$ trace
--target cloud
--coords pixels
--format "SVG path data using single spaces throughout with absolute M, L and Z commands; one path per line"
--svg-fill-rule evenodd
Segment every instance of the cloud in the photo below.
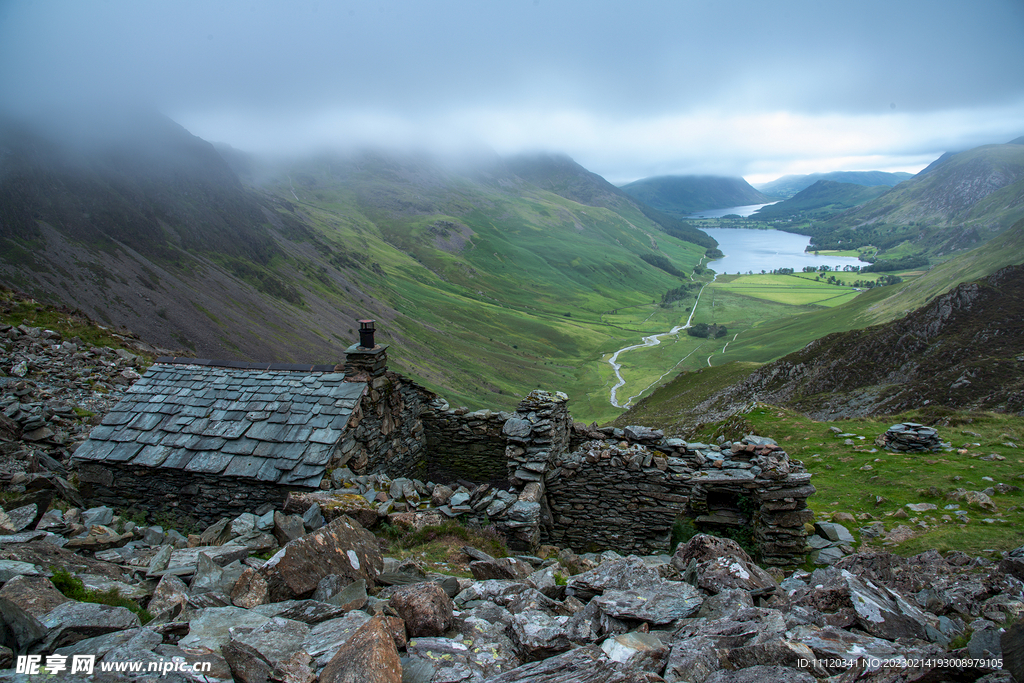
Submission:
M 658 173 L 783 174 L 797 168 L 827 172 L 837 165 L 922 166 L 946 150 L 1011 139 L 1024 132 L 1024 83 L 1016 72 L 1024 61 L 1024 6 L 1017 0 L 863 0 L 857 3 L 799 0 L 702 3 L 644 0 L 509 0 L 495 4 L 470 0 L 359 0 L 326 2 L 153 0 L 80 3 L 10 0 L 0 7 L 0 88 L 7 106 L 29 110 L 87 101 L 152 103 L 199 136 L 245 149 L 304 150 L 320 145 L 385 144 L 434 148 L 485 143 L 504 153 L 540 149 L 565 153 L 618 183 Z

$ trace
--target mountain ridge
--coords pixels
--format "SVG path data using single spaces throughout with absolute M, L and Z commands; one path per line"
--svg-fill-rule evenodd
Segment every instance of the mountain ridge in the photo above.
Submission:
M 656 176 L 635 181 L 620 187 L 624 192 L 666 214 L 681 219 L 697 211 L 766 203 L 771 200 L 753 187 L 742 178 L 714 176 Z
M 787 198 L 794 196 L 799 192 L 822 180 L 866 186 L 876 186 L 883 185 L 892 187 L 903 181 L 911 178 L 914 174 L 903 172 L 863 171 L 838 171 L 825 173 L 815 173 L 803 175 L 787 175 L 767 183 L 760 183 L 753 186 L 758 190 L 769 196 Z

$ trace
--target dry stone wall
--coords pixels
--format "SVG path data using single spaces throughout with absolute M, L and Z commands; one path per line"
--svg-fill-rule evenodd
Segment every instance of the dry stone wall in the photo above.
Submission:
M 358 473 L 384 471 L 418 475 L 423 470 L 426 441 L 423 418 L 429 404 L 435 397 L 432 392 L 397 374 L 389 372 L 385 375 L 374 378 L 369 382 L 366 395 L 350 421 L 350 429 L 340 446 L 341 456 L 338 463 Z
M 451 481 L 462 479 L 477 482 L 504 480 L 507 476 L 507 463 L 505 457 L 506 440 L 502 433 L 503 426 L 512 416 L 510 412 L 484 409 L 471 412 L 464 408 L 451 409 L 448 403 L 442 399 L 436 399 L 430 402 L 422 416 L 426 439 L 425 477 L 438 481 Z

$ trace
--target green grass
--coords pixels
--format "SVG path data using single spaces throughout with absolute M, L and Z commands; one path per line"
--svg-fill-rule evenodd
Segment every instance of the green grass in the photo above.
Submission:
M 145 624 L 153 619 L 153 615 L 138 605 L 135 601 L 121 596 L 116 588 L 100 592 L 86 589 L 83 582 L 65 569 L 51 567 L 52 575 L 51 582 L 65 596 L 73 600 L 100 604 L 125 608 L 139 616 L 141 623 Z
M 812 474 L 817 493 L 807 500 L 818 520 L 828 520 L 836 512 L 852 513 L 860 522 L 851 530 L 859 541 L 867 541 L 870 547 L 886 548 L 903 555 L 915 554 L 927 549 L 960 550 L 974 555 L 1020 547 L 1024 522 L 1024 448 L 1007 446 L 1008 442 L 1024 447 L 1024 418 L 998 414 L 924 410 L 906 414 L 821 423 L 789 410 L 759 404 L 755 409 L 741 416 L 742 423 L 757 434 L 773 438 L 795 459 L 802 461 Z M 895 422 L 911 421 L 935 425 L 941 439 L 953 445 L 949 451 L 908 454 L 889 452 L 876 447 L 873 440 Z M 913 538 L 890 546 L 867 538 L 858 529 L 874 521 L 882 521 L 887 533 L 901 524 L 913 530 Z M 973 507 L 949 497 L 958 489 L 980 491 L 1001 484 L 1014 488 L 991 496 L 996 510 Z M 720 424 L 708 426 L 690 438 L 709 439 L 721 431 Z M 919 513 L 911 511 L 906 504 L 933 503 L 938 509 Z M 968 522 L 962 524 L 947 504 L 967 511 Z M 835 436 L 830 427 L 865 438 Z M 992 453 L 1004 459 L 984 460 Z

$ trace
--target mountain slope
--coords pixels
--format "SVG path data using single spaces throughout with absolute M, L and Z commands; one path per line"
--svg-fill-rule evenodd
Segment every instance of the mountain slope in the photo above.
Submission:
M 763 207 L 751 217 L 755 220 L 823 219 L 876 198 L 888 191 L 890 187 L 883 185 L 870 187 L 851 183 L 819 180 L 812 185 L 783 201 Z
M 866 186 L 882 186 L 892 187 L 914 176 L 913 174 L 902 172 L 893 173 L 878 171 L 855 172 L 845 171 L 826 173 L 817 173 L 805 175 L 788 175 L 767 183 L 759 184 L 754 187 L 767 196 L 788 198 L 822 180 Z
M 1001 232 L 1024 216 L 1024 144 L 985 145 L 957 154 L 946 154 L 913 178 L 902 183 L 877 199 L 846 212 L 825 223 L 800 231 L 812 236 L 812 245 L 819 249 L 835 248 L 841 244 L 847 249 L 873 244 L 883 250 L 891 250 L 906 242 L 907 247 L 935 256 L 944 256 L 973 247 Z
M 758 369 L 742 381 L 704 402 L 704 410 L 726 413 L 753 400 L 793 407 L 816 419 L 834 419 L 894 413 L 927 405 L 966 409 L 1018 412 L 1024 410 L 1024 375 L 1021 371 L 1024 355 L 1024 266 L 1009 266 L 979 281 L 964 283 L 902 319 L 879 326 L 828 335 L 783 358 Z
M 303 159 L 276 168 L 236 152 L 227 154 L 253 184 L 245 186 L 211 146 L 159 116 L 127 138 L 115 136 L 83 146 L 26 129 L 9 128 L 0 165 L 0 280 L 44 300 L 58 301 L 116 327 L 130 328 L 152 344 L 206 357 L 255 361 L 333 362 L 355 338 L 356 319 L 377 318 L 380 340 L 391 345 L 390 364 L 453 399 L 481 407 L 508 407 L 537 385 L 562 389 L 584 398 L 594 377 L 580 385 L 583 368 L 639 333 L 604 322 L 605 312 L 645 304 L 679 284 L 679 277 L 650 263 L 671 263 L 671 270 L 690 272 L 707 248 L 671 237 L 629 199 L 618 209 L 582 204 L 528 183 L 495 159 L 468 169 L 424 157 L 375 153 Z
M 624 185 L 621 189 L 629 195 L 673 217 L 682 218 L 701 210 L 765 203 L 770 201 L 766 196 L 752 187 L 742 178 L 707 176 L 660 176 L 640 180 Z

